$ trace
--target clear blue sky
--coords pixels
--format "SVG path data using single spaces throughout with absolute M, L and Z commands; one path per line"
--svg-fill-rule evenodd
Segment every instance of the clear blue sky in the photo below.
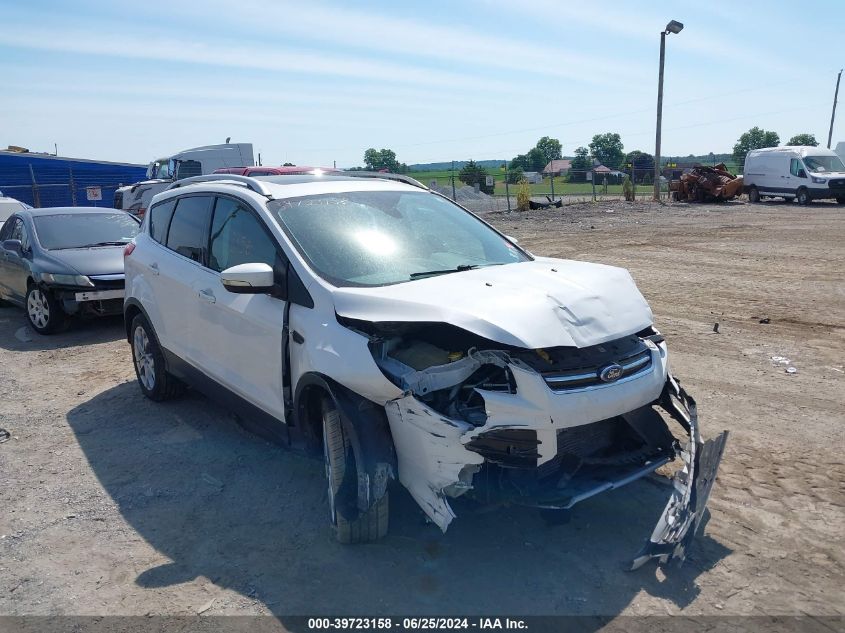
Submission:
M 229 0 L 182 1 L 0 0 L 0 78 L 0 145 L 15 144 L 64 155 L 144 163 L 187 147 L 233 140 L 253 143 L 267 164 L 357 165 L 367 147 L 393 148 L 403 163 L 469 159 L 509 158 L 530 148 L 541 135 L 560 138 L 566 155 L 602 131 L 620 132 L 626 149 L 653 152 L 659 32 L 673 17 L 686 25 L 682 34 L 668 36 L 663 155 L 729 151 L 739 135 L 755 124 L 777 131 L 784 142 L 794 133 L 811 132 L 825 144 L 836 73 L 845 63 L 845 3 L 841 0 L 798 2 L 565 2 L 561 0 L 482 0 L 407 2 L 349 2 Z M 845 140 L 845 88 L 833 142 Z

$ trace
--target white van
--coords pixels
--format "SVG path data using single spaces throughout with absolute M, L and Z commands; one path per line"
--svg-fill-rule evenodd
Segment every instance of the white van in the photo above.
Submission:
M 754 150 L 747 154 L 744 167 L 744 189 L 751 202 L 756 202 L 765 197 L 782 197 L 786 199 L 796 199 L 799 204 L 805 205 L 816 199 L 835 198 L 839 204 L 845 204 L 845 166 L 836 153 L 828 149 L 810 146 L 789 146 Z

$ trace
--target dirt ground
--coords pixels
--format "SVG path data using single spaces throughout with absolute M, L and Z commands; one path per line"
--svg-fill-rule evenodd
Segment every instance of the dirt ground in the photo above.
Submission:
M 13 435 L 0 449 L 0 614 L 274 614 L 282 621 L 292 614 L 590 614 L 843 615 L 845 606 L 845 291 L 845 208 L 821 202 L 804 209 L 787 203 L 657 206 L 647 203 L 603 202 L 521 214 L 491 213 L 485 217 L 536 254 L 627 266 L 653 307 L 657 326 L 668 338 L 672 370 L 697 399 L 704 437 L 728 428 L 732 434 L 710 504 L 711 517 L 684 566 L 661 569 L 652 564 L 632 574 L 621 569 L 649 535 L 668 496 L 664 483 L 648 479 L 577 505 L 569 524 L 548 526 L 534 509 L 510 508 L 484 512 L 459 499 L 454 505 L 458 517 L 445 535 L 428 523 L 402 487 L 393 488 L 390 535 L 377 545 L 337 545 L 329 529 L 321 463 L 268 444 L 242 430 L 231 415 L 197 394 L 164 405 L 146 401 L 137 388 L 120 319 L 77 324 L 63 334 L 43 338 L 25 327 L 21 309 L 0 308 L 0 425 Z

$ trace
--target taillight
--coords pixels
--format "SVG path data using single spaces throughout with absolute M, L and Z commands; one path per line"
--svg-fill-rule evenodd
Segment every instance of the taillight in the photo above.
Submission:
M 125 258 L 132 254 L 136 246 L 134 242 L 131 242 L 127 244 L 126 245 L 123 252 L 123 257 Z

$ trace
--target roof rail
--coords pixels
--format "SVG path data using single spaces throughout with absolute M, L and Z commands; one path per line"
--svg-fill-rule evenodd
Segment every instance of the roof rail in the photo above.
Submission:
M 429 187 L 410 177 L 404 175 L 385 172 L 377 172 L 367 171 L 352 170 L 348 171 L 343 171 L 336 175 L 367 178 L 393 180 L 405 183 L 422 189 L 429 190 Z
M 272 198 L 270 191 L 262 182 L 254 178 L 246 176 L 231 174 L 205 174 L 186 178 L 178 180 L 167 187 L 166 191 L 197 183 L 206 182 L 226 182 L 243 186 L 261 195 Z

